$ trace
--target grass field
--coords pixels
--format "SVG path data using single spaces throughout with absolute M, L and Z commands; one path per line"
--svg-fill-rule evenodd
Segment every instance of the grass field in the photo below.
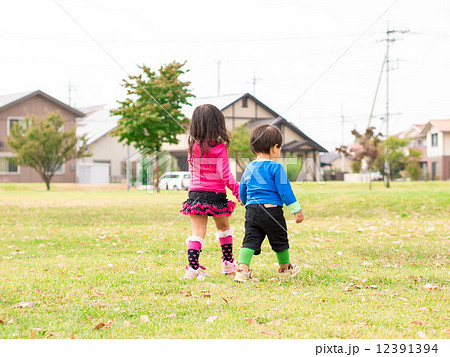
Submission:
M 0 185 L 0 338 L 322 338 L 450 338 L 449 254 L 450 228 L 450 182 L 417 183 L 394 183 L 388 191 L 378 182 L 370 192 L 366 185 L 337 183 L 294 185 L 297 196 L 303 207 L 306 220 L 297 226 L 288 215 L 288 225 L 291 235 L 291 259 L 300 265 L 302 271 L 294 280 L 279 281 L 275 256 L 265 241 L 262 255 L 253 258 L 252 267 L 261 282 L 239 285 L 221 275 L 220 248 L 215 240 L 212 222 L 208 229 L 208 242 L 200 259 L 212 277 L 204 282 L 182 280 L 186 261 L 184 240 L 191 233 L 188 218 L 179 215 L 180 202 L 186 198 L 186 192 L 163 192 L 154 196 L 143 192 L 74 190 L 74 186 L 54 184 L 51 192 L 43 191 L 43 185 Z M 239 206 L 230 221 L 236 235 L 235 247 L 237 252 L 242 241 L 244 208 Z

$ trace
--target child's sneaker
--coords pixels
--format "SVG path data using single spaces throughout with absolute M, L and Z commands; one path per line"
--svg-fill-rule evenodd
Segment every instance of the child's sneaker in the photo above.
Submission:
M 237 270 L 236 273 L 234 280 L 234 281 L 243 283 L 249 281 L 257 281 L 260 279 L 258 279 L 253 276 L 253 273 L 250 269 L 248 272 L 240 271 L 242 270 Z
M 186 267 L 187 270 L 185 275 L 184 278 L 185 279 L 194 279 L 203 280 L 208 277 L 210 276 L 210 275 L 203 271 L 207 269 L 206 268 L 202 266 L 201 266 L 197 269 L 196 270 L 191 267 Z
M 224 260 L 222 263 L 222 273 L 225 274 L 232 274 L 236 272 L 238 267 L 238 265 L 236 261 L 234 260 L 231 262 Z
M 300 269 L 297 265 L 289 263 L 289 265 L 287 269 L 279 269 L 279 273 L 283 275 L 284 276 L 288 276 L 293 277 L 297 275 L 300 271 Z

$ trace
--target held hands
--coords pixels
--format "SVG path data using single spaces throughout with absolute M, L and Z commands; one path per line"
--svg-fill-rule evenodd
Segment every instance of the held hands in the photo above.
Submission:
M 295 218 L 297 224 L 301 223 L 304 219 L 304 216 L 302 211 L 300 211 L 294 214 Z

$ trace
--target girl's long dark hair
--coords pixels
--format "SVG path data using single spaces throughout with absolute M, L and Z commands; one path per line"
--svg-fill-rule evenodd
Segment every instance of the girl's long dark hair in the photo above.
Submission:
M 201 156 L 207 155 L 209 147 L 213 147 L 220 143 L 224 143 L 228 147 L 230 144 L 230 134 L 226 127 L 224 115 L 218 108 L 210 104 L 205 104 L 197 107 L 194 111 L 190 124 L 188 143 L 189 147 L 189 153 L 192 157 L 193 147 L 196 142 L 198 143 L 201 151 Z

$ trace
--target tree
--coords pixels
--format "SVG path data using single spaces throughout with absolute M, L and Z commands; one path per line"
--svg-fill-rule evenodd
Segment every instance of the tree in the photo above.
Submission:
M 110 113 L 120 116 L 118 126 L 112 133 L 119 137 L 119 141 L 129 145 L 133 145 L 139 149 L 149 149 L 155 151 L 160 151 L 162 144 L 167 143 L 174 144 L 178 143 L 177 135 L 187 130 L 188 120 L 181 111 L 182 105 L 190 105 L 187 98 L 194 97 L 189 88 L 191 83 L 188 81 L 182 82 L 179 77 L 189 71 L 183 69 L 184 63 L 179 63 L 175 61 L 159 68 L 159 74 L 144 65 L 138 66 L 143 72 L 136 76 L 131 75 L 124 79 L 122 84 L 127 90 L 127 98 L 123 101 L 117 101 L 121 105 Z M 160 174 L 160 169 L 155 167 L 154 184 L 157 190 Z
M 385 168 L 385 164 L 386 158 L 388 162 L 390 170 L 389 179 L 391 180 L 396 178 L 401 177 L 400 172 L 405 169 L 406 157 L 404 150 L 408 143 L 408 139 L 401 139 L 394 137 L 388 137 L 381 145 L 382 149 L 375 163 L 376 168 L 384 175 L 386 175 Z
M 420 151 L 412 149 L 409 149 L 409 155 L 406 162 L 406 171 L 409 177 L 413 180 L 418 180 L 420 176 L 421 172 L 420 166 L 419 162 L 422 155 Z
M 7 143 L 11 148 L 15 150 L 16 156 L 12 157 L 13 164 L 28 166 L 37 171 L 45 183 L 48 191 L 50 188 L 50 183 L 56 171 L 66 162 L 72 159 L 90 156 L 86 143 L 86 137 L 77 138 L 75 128 L 69 131 L 64 131 L 64 120 L 59 112 L 53 112 L 42 118 L 34 117 L 26 118 L 26 122 L 31 122 L 30 125 L 22 126 L 14 125 L 8 138 Z
M 346 156 L 350 157 L 356 162 L 361 162 L 364 160 L 367 166 L 369 173 L 369 189 L 371 189 L 371 175 L 370 173 L 373 168 L 375 162 L 379 155 L 381 148 L 380 148 L 382 133 L 374 134 L 375 127 L 368 127 L 364 134 L 359 133 L 356 129 L 352 130 L 352 134 L 355 138 L 355 142 L 361 146 L 357 149 L 353 148 L 349 150 L 347 146 L 342 146 L 336 149 L 337 151 L 342 153 Z
M 249 144 L 249 139 L 251 132 L 245 124 L 236 128 L 232 132 L 232 137 L 231 144 L 229 150 L 229 156 L 232 158 L 236 158 L 236 162 L 239 167 L 243 170 L 245 170 L 245 164 L 241 159 L 249 159 L 254 157 L 255 155 L 251 150 Z

